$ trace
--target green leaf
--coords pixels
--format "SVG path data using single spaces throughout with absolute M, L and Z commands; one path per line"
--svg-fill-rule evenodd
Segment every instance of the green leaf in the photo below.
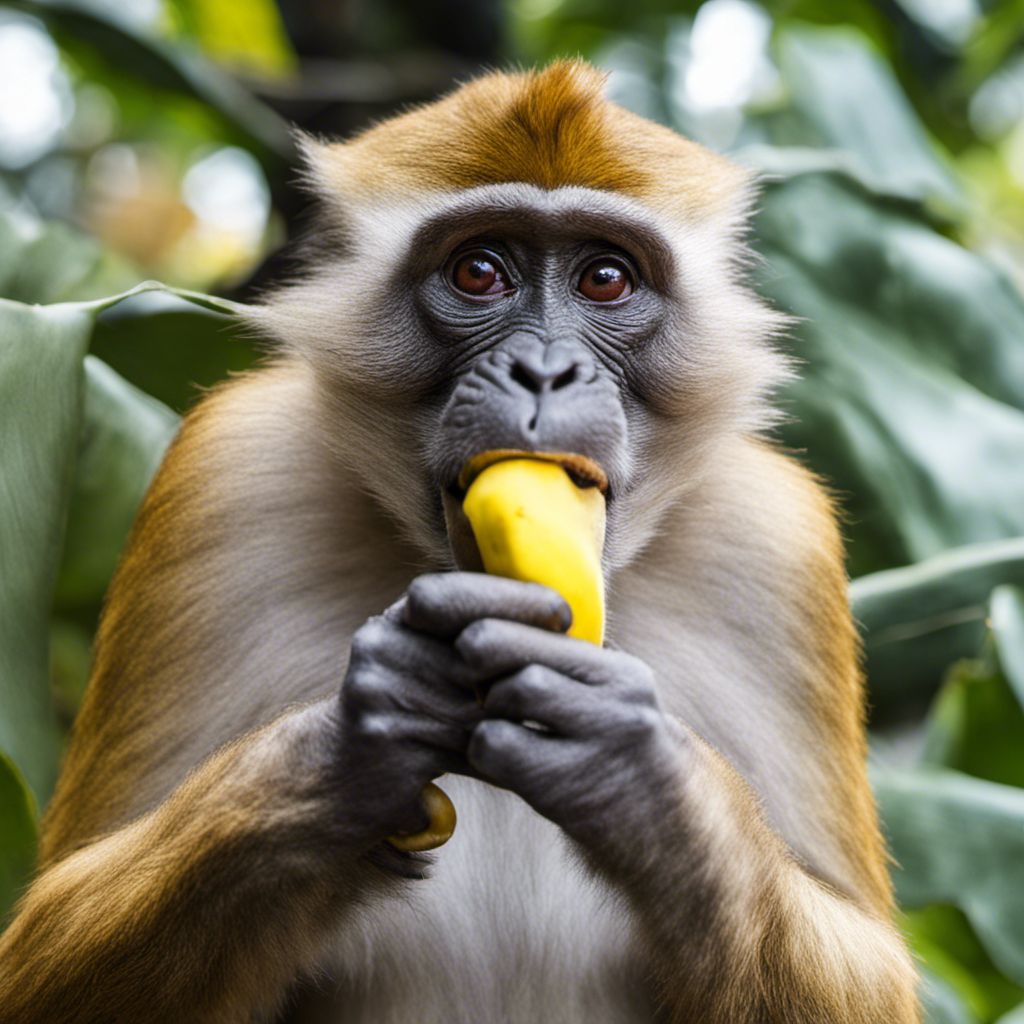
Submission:
M 62 562 L 56 590 L 57 607 L 72 607 L 100 601 L 113 572 L 141 499 L 178 425 L 178 417 L 163 404 L 131 385 L 100 360 L 90 355 L 85 359 L 86 385 L 84 415 Z
M 1024 431 L 1024 300 L 1003 272 L 936 233 L 905 207 L 887 203 L 858 186 L 848 175 L 834 172 L 805 173 L 768 186 L 757 225 L 758 247 L 767 259 L 761 274 L 761 289 L 781 306 L 805 319 L 794 330 L 793 353 L 805 361 L 802 378 L 784 396 L 794 416 L 782 433 L 788 446 L 807 452 L 809 462 L 843 493 L 850 518 L 852 575 L 924 559 L 952 546 L 1024 534 L 1024 476 L 1019 470 Z
M 93 622 L 88 620 L 85 625 L 58 614 L 51 621 L 50 646 L 51 682 L 57 718 L 66 736 L 77 714 L 86 690 L 92 662 Z
M 963 912 L 952 906 L 931 906 L 903 914 L 903 930 L 915 955 L 921 957 L 933 980 L 939 979 L 955 993 L 954 1001 L 942 997 L 942 987 L 936 986 L 933 995 L 941 1008 L 929 1008 L 929 1018 L 949 1019 L 965 1018 L 975 1021 L 988 1021 L 1017 1005 L 1024 995 L 1024 990 L 1000 974 L 995 968 Z
M 52 306 L 28 306 L 0 299 L 0 515 L 0 737 L 0 752 L 9 757 L 23 774 L 41 806 L 52 788 L 60 742 L 51 695 L 48 650 L 51 610 L 75 468 L 85 388 L 84 358 L 96 316 L 113 305 L 145 292 L 162 291 L 222 313 L 237 311 L 237 304 L 149 283 L 122 294 L 96 301 Z M 150 404 L 148 433 L 131 443 L 120 437 L 110 419 L 102 426 L 100 444 L 119 446 L 123 469 L 131 463 L 135 472 L 148 473 L 157 447 L 164 442 L 169 421 Z M 70 553 L 95 573 L 109 563 L 113 535 L 123 528 L 123 519 L 106 524 L 90 524 L 75 543 L 104 543 L 95 561 L 79 547 Z M 103 386 L 122 403 L 138 397 L 116 383 L 110 375 L 93 368 L 93 395 L 99 395 Z M 107 506 L 123 517 L 125 506 L 116 502 Z M 93 425 L 103 417 L 94 409 Z
M 969 1008 L 957 988 L 940 971 L 932 970 L 926 962 L 918 966 L 921 979 L 919 992 L 926 1024 L 984 1024 Z M 948 963 L 940 959 L 938 963 L 941 969 L 948 969 Z
M 1021 1003 L 1020 1005 L 999 1019 L 995 1024 L 1024 1024 L 1024 1003 Z
M 291 137 L 286 123 L 241 85 L 209 61 L 197 50 L 181 44 L 176 45 L 139 29 L 129 18 L 120 15 L 116 6 L 96 0 L 18 0 L 16 5 L 40 18 L 54 31 L 65 34 L 74 41 L 91 45 L 111 64 L 121 71 L 127 71 L 158 88 L 192 97 L 216 111 L 224 122 L 235 130 L 241 140 L 261 158 L 274 177 L 293 156 Z
M 864 636 L 867 671 L 873 705 L 883 716 L 908 705 L 921 705 L 933 693 L 950 662 L 977 654 L 985 638 L 986 599 L 1001 583 L 1024 584 L 1024 537 L 1003 541 L 967 546 L 941 554 L 914 566 L 880 572 L 853 581 L 850 591 L 853 610 Z
M 32 795 L 16 765 L 0 751 L 0 925 L 29 878 L 34 861 L 36 844 L 35 805 Z
M 954 769 L 976 777 L 1024 788 L 1024 711 L 1003 676 L 989 660 L 964 660 L 954 665 L 929 714 L 923 760 L 927 764 Z
M 1020 706 L 1024 708 L 1024 586 L 999 586 L 992 594 L 990 605 L 990 622 L 995 640 L 998 658 L 1003 672 L 1014 692 Z M 1024 749 L 1021 754 L 1024 760 Z
M 83 306 L 28 307 L 0 299 L 0 493 L 0 564 L 4 565 L 0 593 L 0 750 L 20 768 L 40 804 L 45 802 L 53 782 L 59 742 L 50 695 L 48 653 L 49 616 L 74 468 L 84 384 L 83 362 L 93 320 Z
M 1024 985 L 1024 790 L 976 779 L 954 771 L 936 769 L 900 770 L 875 766 L 872 775 L 884 825 L 897 866 L 894 876 L 898 898 L 905 908 L 918 908 L 936 904 L 954 905 L 963 911 L 996 968 L 1019 985 Z
M 132 294 L 99 316 L 91 348 L 92 352 L 138 388 L 174 409 L 181 412 L 194 402 L 203 388 L 211 386 L 228 375 L 248 369 L 256 358 L 255 345 L 231 330 L 236 324 L 237 305 L 199 306 L 194 294 L 161 289 Z
M 891 194 L 916 199 L 936 198 L 946 209 L 962 209 L 963 193 L 934 143 L 928 137 L 889 66 L 861 33 L 851 29 L 819 28 L 789 24 L 777 32 L 776 47 L 778 63 L 790 105 L 788 116 L 780 121 L 773 142 L 839 149 L 848 153 L 864 180 Z

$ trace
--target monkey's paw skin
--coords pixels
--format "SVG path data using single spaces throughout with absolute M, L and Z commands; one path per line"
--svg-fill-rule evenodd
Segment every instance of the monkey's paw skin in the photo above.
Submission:
M 465 757 L 472 731 L 483 715 L 477 696 L 487 679 L 479 670 L 467 664 L 455 649 L 454 640 L 471 622 L 485 616 L 502 616 L 525 627 L 566 630 L 571 615 L 563 599 L 545 587 L 480 574 L 448 573 L 417 577 L 401 599 L 383 614 L 367 620 L 353 636 L 348 669 L 339 694 L 337 755 L 333 781 L 339 826 L 344 841 L 367 846 L 401 832 L 412 838 L 392 844 L 409 849 L 438 845 L 443 830 L 454 828 L 454 811 L 445 799 L 425 808 L 420 794 L 430 781 L 447 772 L 474 774 Z M 441 828 L 435 837 L 416 836 L 431 826 Z
M 467 626 L 454 645 L 470 667 L 498 681 L 490 685 L 483 704 L 484 719 L 474 727 L 467 754 L 470 765 L 485 778 L 516 793 L 604 861 L 620 864 L 629 858 L 637 836 L 678 809 L 681 746 L 678 726 L 663 715 L 657 700 L 651 668 L 631 655 L 514 622 L 486 619 Z

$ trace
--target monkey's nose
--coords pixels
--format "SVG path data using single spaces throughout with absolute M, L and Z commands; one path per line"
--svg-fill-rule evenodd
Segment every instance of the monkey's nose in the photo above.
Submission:
M 510 378 L 530 393 L 539 395 L 560 390 L 572 384 L 579 378 L 582 364 L 580 359 L 573 353 L 565 351 L 557 352 L 548 349 L 543 351 L 517 355 L 512 362 L 510 369 Z

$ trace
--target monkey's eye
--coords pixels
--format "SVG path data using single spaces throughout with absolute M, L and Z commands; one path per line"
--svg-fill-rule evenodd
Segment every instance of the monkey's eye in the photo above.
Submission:
M 508 275 L 500 260 L 493 254 L 483 250 L 461 254 L 451 264 L 448 270 L 449 280 L 456 290 L 468 296 L 488 298 L 500 296 L 512 290 L 512 286 Z
M 632 273 L 625 262 L 611 257 L 599 257 L 586 266 L 579 279 L 577 286 L 579 293 L 590 301 L 597 303 L 608 303 L 618 301 L 628 297 L 634 291 L 634 281 Z

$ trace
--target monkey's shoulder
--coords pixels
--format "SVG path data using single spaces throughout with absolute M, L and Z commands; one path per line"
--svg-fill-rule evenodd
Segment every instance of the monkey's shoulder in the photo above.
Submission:
M 759 439 L 739 438 L 723 445 L 708 473 L 669 509 L 656 535 L 636 561 L 624 571 L 620 585 L 634 606 L 642 605 L 645 599 L 662 604 L 692 598 L 708 609 L 727 613 L 733 619 L 743 608 L 770 601 L 775 611 L 784 611 L 791 602 L 801 603 L 805 594 L 837 596 L 844 602 L 846 585 L 842 542 L 835 503 L 824 484 L 792 456 Z

